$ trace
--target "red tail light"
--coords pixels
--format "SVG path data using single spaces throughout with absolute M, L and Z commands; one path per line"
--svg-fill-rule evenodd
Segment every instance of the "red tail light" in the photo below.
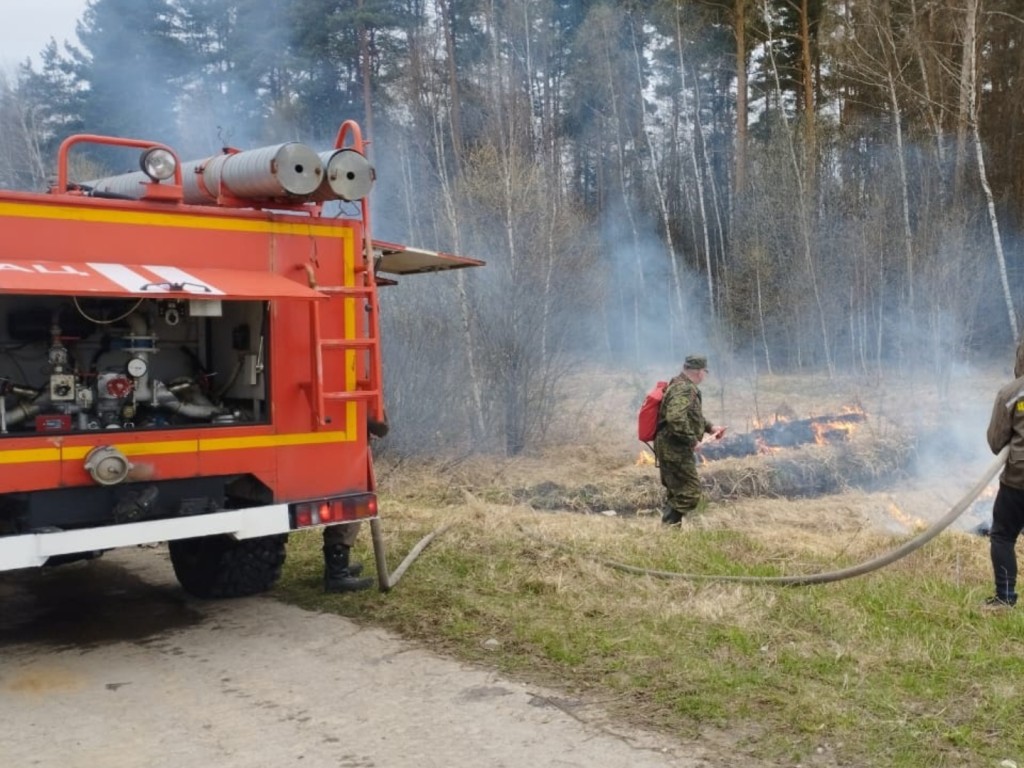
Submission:
M 293 529 L 333 523 L 349 522 L 376 517 L 378 510 L 377 500 L 375 494 L 353 494 L 344 496 L 302 502 L 291 505 Z

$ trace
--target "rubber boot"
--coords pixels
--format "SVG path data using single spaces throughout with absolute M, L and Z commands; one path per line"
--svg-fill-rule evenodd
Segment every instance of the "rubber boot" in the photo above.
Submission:
M 667 526 L 680 525 L 683 519 L 683 515 L 669 507 L 667 504 L 663 509 L 662 520 L 662 524 Z
M 366 590 L 373 586 L 374 580 L 369 577 L 360 578 L 356 576 L 362 569 L 360 564 L 350 564 L 350 548 L 340 544 L 336 544 L 323 547 L 324 557 L 324 591 L 329 593 L 352 592 Z

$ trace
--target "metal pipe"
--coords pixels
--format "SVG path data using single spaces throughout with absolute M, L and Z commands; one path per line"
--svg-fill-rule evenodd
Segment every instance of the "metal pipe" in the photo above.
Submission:
M 29 418 L 38 415 L 44 406 L 50 404 L 50 393 L 48 389 L 42 392 L 32 403 L 27 404 L 21 403 L 5 415 L 5 419 L 7 427 L 19 424 Z
M 227 203 L 234 201 L 272 201 L 303 202 L 319 188 L 324 176 L 324 167 L 319 155 L 306 145 L 295 141 L 251 150 L 227 150 L 222 154 L 183 163 L 181 168 L 182 198 L 184 203 L 205 205 Z M 141 199 L 151 181 L 147 175 L 139 171 L 82 182 L 96 192 L 133 199 Z
M 200 404 L 181 401 L 162 381 L 154 380 L 152 388 L 152 402 L 158 407 L 170 410 L 177 414 L 181 414 L 194 419 L 209 419 L 223 410 L 212 404 Z
M 384 592 L 388 592 L 393 586 L 387 570 L 386 553 L 379 518 L 376 517 L 370 520 L 370 527 L 376 567 L 378 579 L 379 591 Z

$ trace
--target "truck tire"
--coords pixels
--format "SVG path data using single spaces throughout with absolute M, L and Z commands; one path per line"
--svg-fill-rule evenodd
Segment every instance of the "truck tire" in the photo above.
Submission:
M 176 577 L 183 589 L 191 595 L 202 599 L 243 597 L 268 591 L 280 576 L 285 557 L 286 534 L 241 540 L 225 535 L 214 536 L 170 541 L 169 546 L 171 560 Z

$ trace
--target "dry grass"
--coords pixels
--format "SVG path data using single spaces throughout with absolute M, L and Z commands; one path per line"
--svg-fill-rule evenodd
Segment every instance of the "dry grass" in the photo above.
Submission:
M 709 463 L 700 469 L 713 503 L 677 532 L 660 526 L 661 491 L 654 466 L 638 464 L 632 416 L 649 382 L 628 377 L 587 374 L 574 381 L 576 412 L 565 411 L 567 444 L 513 459 L 474 456 L 420 464 L 382 462 L 379 469 L 383 525 L 392 567 L 422 536 L 445 525 L 453 526 L 433 542 L 393 592 L 331 599 L 319 594 L 318 544 L 313 535 L 293 542 L 282 597 L 382 624 L 461 658 L 495 666 L 507 674 L 557 685 L 582 696 L 594 696 L 625 721 L 660 728 L 701 746 L 713 766 L 754 759 L 777 765 L 985 766 L 1024 756 L 1024 739 L 1015 727 L 1024 661 L 1007 651 L 1008 638 L 1020 636 L 1017 615 L 983 616 L 977 609 L 991 580 L 985 539 L 952 531 L 880 572 L 835 584 L 796 588 L 636 576 L 606 566 L 607 559 L 661 572 L 735 575 L 790 575 L 816 573 L 863 562 L 890 550 L 948 510 L 989 462 L 988 457 L 957 440 L 949 428 L 954 419 L 982 436 L 997 376 L 971 378 L 951 403 L 923 390 L 891 394 L 863 382 L 779 379 L 744 388 L 732 379 L 724 393 L 705 386 L 705 405 L 713 420 L 740 426 L 782 411 L 799 418 L 838 412 L 843 405 L 860 403 L 869 420 L 850 443 Z M 823 495 L 790 494 L 801 483 Z
M 787 589 L 749 584 L 649 578 L 626 574 L 602 564 L 607 559 L 658 570 L 710 574 L 810 574 L 874 558 L 904 540 L 881 531 L 861 510 L 886 502 L 878 494 L 849 494 L 826 500 L 744 500 L 716 506 L 680 531 L 665 531 L 656 519 L 537 511 L 521 504 L 492 503 L 464 490 L 461 500 L 436 507 L 385 498 L 383 514 L 388 550 L 395 562 L 425 534 L 449 524 L 390 595 L 365 594 L 339 601 L 318 595 L 317 542 L 314 536 L 294 547 L 284 594 L 301 602 L 385 625 L 435 648 L 527 680 L 554 685 L 586 699 L 595 698 L 625 721 L 666 730 L 682 740 L 714 741 L 723 748 L 721 765 L 734 765 L 738 755 L 772 764 L 984 766 L 1024 748 L 1024 740 L 1009 729 L 1019 687 L 1007 682 L 1002 635 L 1014 631 L 1013 616 L 991 619 L 976 612 L 988 579 L 987 547 L 975 536 L 952 533 L 877 574 L 839 584 Z

